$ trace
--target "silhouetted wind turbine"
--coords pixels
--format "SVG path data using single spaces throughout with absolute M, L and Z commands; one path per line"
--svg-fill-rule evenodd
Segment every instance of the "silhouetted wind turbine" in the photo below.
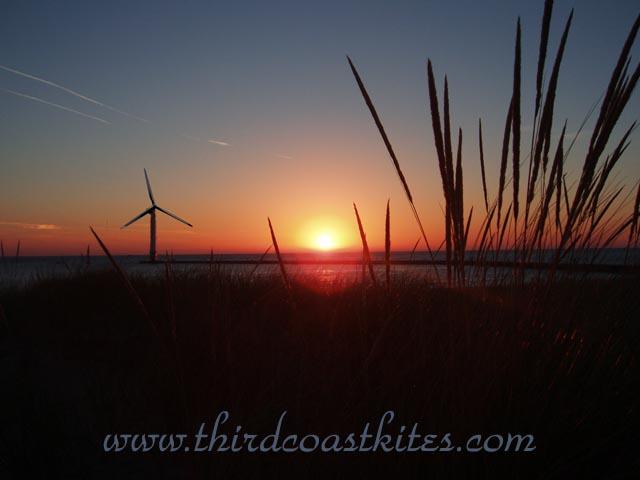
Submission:
M 156 210 L 157 210 L 173 218 L 190 227 L 193 225 L 182 219 L 173 213 L 158 206 L 155 201 L 146 169 L 144 169 L 145 178 L 148 194 L 152 205 L 147 209 L 122 226 L 121 228 L 124 228 L 134 223 L 146 215 L 150 215 L 150 240 L 149 253 L 150 261 L 155 261 L 156 257 Z

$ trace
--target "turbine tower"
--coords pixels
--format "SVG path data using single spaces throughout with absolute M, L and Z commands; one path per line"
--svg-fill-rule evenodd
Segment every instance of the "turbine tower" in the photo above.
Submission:
M 190 227 L 193 225 L 182 219 L 173 213 L 157 205 L 154 198 L 146 169 L 144 169 L 145 178 L 148 194 L 151 202 L 151 206 L 122 226 L 121 228 L 125 228 L 137 221 L 146 215 L 150 215 L 150 233 L 149 256 L 150 261 L 154 262 L 156 259 L 156 210 L 157 210 L 173 218 Z

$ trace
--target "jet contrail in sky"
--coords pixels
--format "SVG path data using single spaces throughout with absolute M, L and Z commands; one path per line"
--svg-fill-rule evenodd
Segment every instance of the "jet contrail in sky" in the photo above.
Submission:
M 38 102 L 72 113 L 106 124 L 112 123 L 104 119 L 81 112 L 61 105 L 44 100 L 40 98 L 29 95 L 11 90 L 2 88 L 0 88 L 0 91 L 13 95 L 21 97 Z
M 0 69 L 14 74 L 61 90 L 85 101 L 104 108 L 147 124 L 152 124 L 151 121 L 124 111 L 118 109 L 66 87 L 49 80 L 18 70 L 0 64 Z M 105 123 L 110 124 L 107 120 L 97 117 L 57 104 L 36 97 L 6 89 L 0 89 L 8 93 L 36 101 L 80 115 Z M 208 143 L 220 146 L 227 147 L 232 146 L 229 143 L 213 139 L 207 139 Z M 185 134 L 178 134 L 186 139 L 199 142 L 200 138 Z
M 206 142 L 213 144 L 221 146 L 230 146 L 230 144 L 226 142 L 216 140 L 212 139 L 210 139 Z
M 83 100 L 94 104 L 123 115 L 145 123 L 150 123 L 150 121 L 121 110 L 106 104 L 63 86 L 51 81 L 5 66 L 0 65 L 0 69 L 53 87 L 75 96 Z

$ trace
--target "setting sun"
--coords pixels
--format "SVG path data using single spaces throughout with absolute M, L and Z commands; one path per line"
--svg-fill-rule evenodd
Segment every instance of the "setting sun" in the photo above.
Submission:
M 299 225 L 296 242 L 301 248 L 311 250 L 318 252 L 325 252 L 341 250 L 352 247 L 357 244 L 356 231 L 354 232 L 353 226 L 348 223 L 344 218 L 334 215 L 328 214 L 327 215 L 315 216 L 307 219 Z
M 315 245 L 318 249 L 326 251 L 335 248 L 336 243 L 332 234 L 331 233 L 323 232 L 316 237 L 315 241 Z

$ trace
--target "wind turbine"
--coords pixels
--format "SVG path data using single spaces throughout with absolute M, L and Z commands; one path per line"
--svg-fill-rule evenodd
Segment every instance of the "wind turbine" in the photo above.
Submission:
M 149 255 L 150 261 L 154 262 L 156 259 L 156 210 L 157 210 L 173 218 L 190 227 L 193 225 L 182 219 L 173 213 L 157 205 L 154 198 L 146 169 L 144 169 L 145 179 L 149 198 L 151 202 L 151 206 L 122 226 L 121 228 L 125 228 L 137 221 L 146 215 L 150 215 L 150 236 Z

